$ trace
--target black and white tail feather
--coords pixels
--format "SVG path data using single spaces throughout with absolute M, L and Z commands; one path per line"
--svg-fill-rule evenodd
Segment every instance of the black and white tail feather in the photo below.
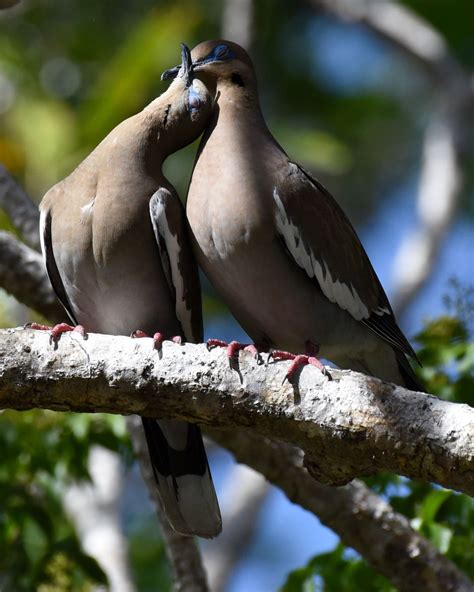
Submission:
M 194 535 L 206 538 L 212 538 L 221 532 L 221 519 L 219 507 L 199 426 L 183 422 L 158 420 L 142 418 L 150 459 L 163 508 L 169 522 L 175 531 L 185 535 Z

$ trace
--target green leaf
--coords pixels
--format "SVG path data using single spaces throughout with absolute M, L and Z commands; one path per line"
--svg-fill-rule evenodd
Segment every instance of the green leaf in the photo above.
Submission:
M 48 539 L 42 528 L 40 526 L 38 522 L 30 518 L 26 518 L 22 525 L 22 536 L 24 543 L 24 547 L 29 559 L 32 564 L 38 563 L 44 556 L 46 552 L 48 544 Z
M 448 498 L 454 495 L 452 491 L 444 489 L 437 489 L 430 492 L 425 498 L 419 510 L 418 515 L 422 522 L 430 522 L 434 521 L 441 506 Z

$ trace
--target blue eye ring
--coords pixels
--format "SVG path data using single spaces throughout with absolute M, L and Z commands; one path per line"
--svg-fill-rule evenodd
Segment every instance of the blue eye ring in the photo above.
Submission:
M 202 60 L 202 64 L 213 62 L 223 61 L 235 58 L 235 55 L 226 44 L 221 44 L 216 46 L 208 56 Z
M 229 48 L 226 44 L 222 44 L 215 47 L 212 53 L 214 59 L 225 59 L 229 57 L 230 57 L 229 53 Z

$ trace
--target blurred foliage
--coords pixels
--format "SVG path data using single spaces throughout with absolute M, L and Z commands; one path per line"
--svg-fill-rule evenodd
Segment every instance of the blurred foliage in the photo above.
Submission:
M 166 87 L 159 79 L 161 71 L 178 60 L 180 40 L 192 45 L 203 39 L 219 37 L 222 4 L 216 0 L 143 1 L 131 3 L 106 1 L 99 3 L 68 0 L 58 5 L 45 0 L 21 4 L 0 14 L 0 158 L 37 199 L 57 180 L 67 174 L 119 121 L 142 108 Z M 252 50 L 258 70 L 263 106 L 273 131 L 292 157 L 313 170 L 332 190 L 356 222 L 367 218 L 379 196 L 416 171 L 419 155 L 420 126 L 426 125 L 426 107 L 433 104 L 432 90 L 423 75 L 390 46 L 385 45 L 366 30 L 317 13 L 310 3 L 258 0 L 255 9 L 255 40 Z M 460 60 L 468 62 L 473 39 L 467 33 L 471 5 L 469 0 L 459 0 L 455 12 L 438 0 L 430 10 L 424 2 L 412 2 L 415 9 L 428 15 L 449 39 Z M 362 60 L 369 47 L 376 58 L 358 67 L 360 80 L 342 84 L 344 68 L 336 61 L 331 78 L 325 74 L 321 64 L 333 57 L 327 33 L 335 30 Z M 179 164 L 170 179 L 184 196 L 193 156 L 173 155 Z M 383 138 L 383 159 L 380 153 L 380 139 Z
M 373 592 L 397 592 L 395 588 L 382 576 L 373 571 L 366 563 L 347 551 L 342 544 L 338 544 L 332 552 L 320 554 L 309 561 L 306 566 L 292 572 L 279 592 L 352 592 L 356 591 Z
M 387 499 L 394 509 L 410 519 L 412 527 L 419 532 L 474 580 L 474 498 L 427 483 L 408 479 L 394 475 L 384 474 L 365 479 L 366 483 L 375 491 Z M 447 400 L 474 405 L 474 345 L 471 320 L 474 310 L 474 289 L 470 286 L 464 287 L 454 280 L 445 301 L 456 316 L 446 315 L 426 323 L 424 328 L 415 339 L 422 345 L 417 354 L 423 365 L 419 370 L 420 377 L 425 381 L 426 391 Z M 351 592 L 358 589 L 367 592 L 391 592 L 395 590 L 387 580 L 373 570 L 359 555 L 339 544 L 333 551 L 316 556 L 303 567 L 290 574 L 280 592 Z
M 65 515 L 62 499 L 66 486 L 74 479 L 88 479 L 86 463 L 90 446 L 96 443 L 121 452 L 130 458 L 123 418 L 109 415 L 63 414 L 46 411 L 13 412 L 6 411 L 0 415 L 0 448 L 3 452 L 0 467 L 0 548 L 9 550 L 0 554 L 0 591 L 30 592 L 36 590 L 43 592 L 78 590 L 88 592 L 94 583 L 105 583 L 105 576 L 95 561 L 82 551 L 73 527 Z
M 136 587 L 139 592 L 154 592 L 158 590 L 164 592 L 171 589 L 171 584 L 170 575 L 167 566 L 167 561 L 164 543 L 160 536 L 155 517 L 151 521 L 149 515 L 143 514 L 128 533 L 129 554 L 134 580 Z

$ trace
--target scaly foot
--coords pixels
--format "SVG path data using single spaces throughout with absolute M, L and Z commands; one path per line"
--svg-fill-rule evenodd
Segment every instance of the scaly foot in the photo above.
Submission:
M 268 348 L 264 346 L 260 346 L 256 344 L 245 344 L 235 341 L 228 343 L 222 340 L 216 339 L 207 339 L 207 348 L 210 350 L 216 347 L 220 347 L 227 348 L 227 354 L 230 367 L 237 361 L 239 351 L 243 350 L 251 353 L 258 364 L 262 364 L 263 361 L 260 355 L 260 352 L 268 351 Z
M 331 376 L 321 362 L 317 357 L 319 350 L 319 346 L 310 341 L 305 342 L 306 354 L 301 354 L 297 355 L 281 350 L 273 350 L 270 355 L 275 360 L 293 360 L 282 382 L 283 385 L 286 380 L 291 383 L 292 383 L 300 368 L 306 365 L 312 365 L 317 368 L 331 381 Z
M 24 326 L 36 330 L 50 331 L 50 343 L 57 344 L 60 338 L 63 333 L 72 332 L 76 332 L 80 333 L 84 340 L 88 338 L 87 333 L 82 325 L 72 326 L 68 324 L 64 323 L 57 324 L 52 327 L 36 323 L 30 323 Z
M 160 332 L 155 332 L 152 338 L 153 340 L 153 348 L 157 350 L 161 357 L 162 351 L 162 345 L 165 340 L 164 334 Z M 148 334 L 140 330 L 135 330 L 131 335 L 132 338 L 141 338 L 150 337 Z M 177 344 L 182 345 L 183 341 L 181 336 L 174 336 L 169 339 Z

